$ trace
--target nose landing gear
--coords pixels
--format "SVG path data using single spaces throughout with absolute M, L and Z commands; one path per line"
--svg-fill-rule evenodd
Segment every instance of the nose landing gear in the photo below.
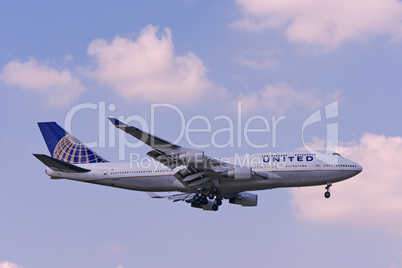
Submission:
M 329 189 L 330 191 L 330 186 L 331 188 L 332 184 L 330 181 L 325 188 L 327 190 L 324 194 L 325 198 L 330 198 L 331 195 Z

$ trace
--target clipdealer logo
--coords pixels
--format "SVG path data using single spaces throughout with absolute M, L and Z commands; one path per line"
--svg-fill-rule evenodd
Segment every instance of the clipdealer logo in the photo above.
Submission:
M 243 112 L 241 102 L 238 102 L 235 116 L 223 115 L 216 116 L 211 119 L 201 115 L 197 115 L 187 118 L 182 110 L 178 107 L 171 104 L 150 104 L 150 116 L 149 120 L 139 115 L 132 115 L 127 117 L 120 115 L 115 115 L 111 116 L 129 125 L 133 125 L 145 131 L 153 134 L 156 126 L 158 112 L 168 111 L 176 114 L 179 132 L 176 138 L 170 141 L 171 143 L 178 144 L 184 139 L 193 149 L 203 149 L 211 147 L 222 149 L 223 148 L 239 148 L 245 145 L 255 149 L 274 148 L 277 146 L 277 133 L 280 123 L 287 118 L 284 115 L 268 118 L 261 115 L 256 115 L 246 118 Z M 105 101 L 97 103 L 83 103 L 75 106 L 67 113 L 64 125 L 67 132 L 74 133 L 72 129 L 72 123 L 74 118 L 78 117 L 80 112 L 84 110 L 93 110 L 98 112 L 98 141 L 88 142 L 84 143 L 91 148 L 98 147 L 119 147 L 119 160 L 125 160 L 126 148 L 134 149 L 144 146 L 144 142 L 138 141 L 132 142 L 127 139 L 127 134 L 122 131 L 117 131 L 115 127 L 111 124 L 107 124 L 107 114 L 116 110 L 116 105 L 112 104 L 106 105 Z M 210 138 L 209 142 L 203 143 L 196 143 L 192 137 L 196 133 L 208 133 Z M 252 134 L 263 134 L 272 139 L 256 139 Z M 226 127 L 215 128 L 218 123 Z M 224 141 L 217 136 L 228 137 Z M 257 123 L 260 127 L 252 127 Z M 197 124 L 206 126 L 201 128 Z M 117 140 L 116 145 L 116 132 L 118 133 Z
M 178 144 L 184 140 L 194 149 L 204 149 L 210 147 L 221 149 L 224 148 L 239 148 L 245 145 L 255 149 L 271 149 L 277 147 L 278 139 L 278 130 L 282 122 L 287 119 L 285 115 L 277 116 L 272 116 L 268 118 L 261 115 L 255 115 L 247 118 L 244 114 L 241 102 L 238 102 L 236 112 L 233 116 L 225 115 L 220 115 L 216 116 L 211 119 L 201 115 L 197 115 L 187 118 L 182 110 L 175 105 L 163 103 L 155 104 L 150 105 L 149 118 L 138 115 L 131 115 L 126 117 L 122 115 L 112 116 L 129 125 L 133 125 L 141 129 L 146 132 L 153 134 L 155 130 L 158 114 L 165 112 L 175 113 L 178 121 L 179 133 L 175 139 L 170 141 L 171 143 Z M 98 122 L 98 140 L 84 143 L 89 147 L 92 148 L 118 147 L 119 151 L 119 160 L 125 160 L 127 148 L 134 149 L 145 145 L 140 141 L 132 141 L 125 132 L 117 130 L 113 125 L 108 123 L 108 114 L 115 114 L 116 108 L 115 104 L 106 104 L 106 102 L 101 102 L 97 103 L 83 103 L 72 107 L 66 115 L 64 125 L 67 132 L 74 133 L 72 129 L 72 123 L 81 111 L 92 110 L 97 112 Z M 326 124 L 326 148 L 325 152 L 316 150 L 310 147 L 306 141 L 305 136 L 305 130 L 312 125 L 334 118 L 338 118 L 339 103 L 336 101 L 325 106 L 323 115 L 320 109 L 311 114 L 303 123 L 301 131 L 303 146 L 310 154 L 314 154 L 317 158 L 326 161 L 326 155 L 331 151 L 337 151 L 338 147 L 338 122 Z M 195 142 L 192 136 L 195 133 L 209 133 L 210 141 L 202 144 Z M 256 138 L 253 134 L 267 135 L 267 139 Z M 228 138 L 223 142 L 217 138 L 218 135 Z M 226 126 L 215 129 L 218 124 Z M 206 127 L 195 127 L 201 123 Z M 252 127 L 257 123 L 261 128 Z
M 325 120 L 328 120 L 339 117 L 339 101 L 335 101 L 325 106 L 324 111 L 324 116 L 322 116 L 322 112 L 320 109 L 316 111 L 307 118 L 304 122 L 302 128 L 302 140 L 304 148 L 311 154 L 313 154 L 319 159 L 329 164 L 338 164 L 338 158 L 331 158 L 325 157 L 332 152 L 338 152 L 339 144 L 339 129 L 338 122 L 326 123 L 326 137 L 325 142 L 326 144 L 325 151 L 318 151 L 313 148 L 311 148 L 305 140 L 305 129 L 310 126 L 314 124 L 319 123 Z

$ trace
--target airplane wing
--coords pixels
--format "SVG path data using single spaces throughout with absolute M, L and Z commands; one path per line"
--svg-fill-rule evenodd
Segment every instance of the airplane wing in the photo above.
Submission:
M 184 186 L 191 188 L 197 188 L 211 184 L 210 182 L 214 180 L 216 185 L 218 179 L 251 179 L 252 177 L 260 179 L 265 179 L 266 178 L 252 171 L 250 167 L 242 167 L 227 163 L 204 155 L 204 152 L 182 147 L 176 144 L 171 143 L 153 135 L 145 132 L 133 126 L 129 126 L 114 118 L 109 118 L 114 125 L 116 127 L 124 131 L 148 145 L 153 149 L 146 154 L 172 169 L 180 166 L 184 167 L 174 174 L 175 178 L 179 180 Z
M 153 148 L 157 148 L 161 149 L 165 148 L 169 150 L 176 149 L 180 148 L 180 146 L 176 145 L 157 137 L 143 131 L 142 130 L 132 126 L 129 126 L 114 118 L 109 118 L 109 119 L 113 124 L 116 127 L 126 132 L 141 141 Z
M 116 127 L 122 130 L 151 147 L 153 150 L 146 154 L 172 169 L 178 166 L 183 165 L 185 161 L 184 157 L 189 156 L 190 152 L 194 152 L 194 150 L 190 150 L 164 140 L 160 138 L 145 132 L 133 126 L 129 126 L 118 120 L 114 118 L 108 118 L 113 124 Z M 198 156 L 202 159 L 203 155 Z M 191 156 L 196 157 L 196 155 L 194 154 Z

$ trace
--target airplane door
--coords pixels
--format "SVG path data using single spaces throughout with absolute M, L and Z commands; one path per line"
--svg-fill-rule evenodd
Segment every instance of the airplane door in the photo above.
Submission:
M 109 178 L 108 174 L 108 170 L 107 169 L 103 169 L 105 170 L 102 170 L 103 174 L 103 178 L 105 179 Z

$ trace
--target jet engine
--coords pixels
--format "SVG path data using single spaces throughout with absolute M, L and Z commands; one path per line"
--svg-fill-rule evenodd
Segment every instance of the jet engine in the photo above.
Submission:
M 244 206 L 257 206 L 257 201 L 258 197 L 256 194 L 246 193 L 242 193 L 240 194 L 239 194 L 235 197 L 229 199 L 229 203 Z
M 222 175 L 222 176 L 232 178 L 236 179 L 234 180 L 241 179 L 250 179 L 252 176 L 252 171 L 250 167 L 237 167 L 236 165 L 235 169 L 223 172 Z

